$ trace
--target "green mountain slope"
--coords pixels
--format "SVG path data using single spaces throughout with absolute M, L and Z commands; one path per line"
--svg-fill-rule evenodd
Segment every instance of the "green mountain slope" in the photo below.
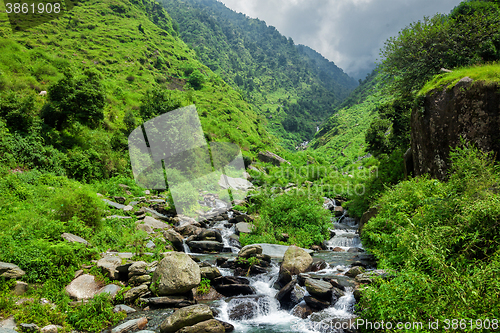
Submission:
M 357 161 L 368 154 L 367 147 L 365 140 L 365 135 L 371 123 L 378 115 L 378 107 L 391 99 L 381 91 L 380 84 L 377 79 L 377 75 L 374 71 L 351 94 L 336 110 L 335 114 L 327 119 L 321 126 L 319 130 L 310 144 L 311 148 L 323 153 L 339 167 L 344 167 Z
M 275 142 L 262 125 L 263 117 L 257 115 L 241 95 L 195 58 L 196 54 L 178 36 L 170 17 L 158 3 L 147 0 L 141 1 L 115 0 L 93 1 L 81 1 L 68 15 L 24 32 L 12 33 L 5 14 L 0 14 L 0 129 L 4 135 L 0 147 L 2 164 L 24 168 L 39 168 L 84 179 L 110 176 L 128 171 L 127 136 L 130 131 L 144 121 L 162 111 L 194 103 L 197 107 L 207 140 L 236 142 L 249 156 Z M 77 98 L 75 104 L 70 104 L 72 96 L 90 96 L 87 89 L 99 99 L 86 99 L 86 106 Z M 149 112 L 147 106 L 159 107 L 160 102 L 169 104 L 163 109 Z M 57 89 L 70 96 L 57 100 Z M 68 120 L 63 124 L 55 118 L 63 116 Z M 89 113 L 92 108 L 95 118 L 91 122 Z M 40 91 L 48 91 L 48 96 L 39 96 Z M 79 111 L 72 109 L 76 104 Z M 55 88 L 57 82 L 62 82 Z
M 333 108 L 341 102 L 357 84 L 354 79 L 350 78 L 332 63 L 325 66 L 324 60 L 320 60 L 317 54 L 310 58 L 311 51 L 299 52 L 292 39 L 284 37 L 273 27 L 257 19 L 251 19 L 242 14 L 238 14 L 228 9 L 221 3 L 214 0 L 162 0 L 161 2 L 179 25 L 179 30 L 183 40 L 194 48 L 200 60 L 225 80 L 240 88 L 244 93 L 247 100 L 256 106 L 257 110 L 268 118 L 270 131 L 283 139 L 283 144 L 290 149 L 298 143 L 311 139 L 316 130 L 316 126 L 326 117 L 332 114 Z

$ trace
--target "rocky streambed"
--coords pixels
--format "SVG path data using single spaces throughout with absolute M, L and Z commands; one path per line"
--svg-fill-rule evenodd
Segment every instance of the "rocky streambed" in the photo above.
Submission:
M 325 207 L 336 213 L 337 217 L 332 220 L 331 238 L 315 250 L 269 244 L 254 244 L 241 248 L 237 235 L 251 230 L 252 217 L 230 209 L 213 200 L 212 210 L 206 213 L 204 222 L 200 222 L 162 210 L 159 198 L 149 206 L 135 210 L 137 228 L 146 231 L 152 239 L 160 237 L 170 242 L 173 251 L 165 252 L 162 260 L 149 263 L 142 261 L 131 261 L 133 253 L 105 252 L 96 264 L 109 279 L 117 282 L 104 286 L 91 275 L 82 271 L 76 272 L 74 280 L 66 288 L 67 293 L 76 301 L 84 301 L 99 293 L 107 293 L 114 297 L 119 295 L 124 304 L 117 305 L 115 311 L 126 311 L 127 318 L 108 331 L 115 333 L 142 331 L 153 331 L 159 333 L 180 332 L 356 332 L 351 324 L 356 318 L 354 306 L 364 284 L 371 283 L 374 277 L 387 275 L 384 271 L 376 270 L 373 257 L 365 252 L 357 234 L 358 225 L 333 200 L 325 199 Z M 202 295 L 198 287 L 203 279 L 210 282 L 210 287 Z M 62 236 L 69 241 L 86 242 L 75 235 L 66 234 Z M 18 268 L 9 266 L 9 272 L 17 272 Z M 127 205 L 116 209 L 130 210 Z

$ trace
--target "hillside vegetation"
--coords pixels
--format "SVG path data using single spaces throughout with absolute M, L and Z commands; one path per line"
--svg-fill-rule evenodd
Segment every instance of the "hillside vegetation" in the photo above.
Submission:
M 238 14 L 228 9 L 221 3 L 214 0 L 162 0 L 161 3 L 178 23 L 180 35 L 196 52 L 199 59 L 227 82 L 238 88 L 245 96 L 247 101 L 255 105 L 257 111 L 268 119 L 268 129 L 274 134 L 283 139 L 283 145 L 292 149 L 299 143 L 311 139 L 321 121 L 333 113 L 333 109 L 356 87 L 357 83 L 334 64 L 325 59 L 315 51 L 303 46 L 296 46 L 291 38 L 287 38 L 279 33 L 275 28 L 257 19 L 252 19 L 242 14 Z
M 127 134 L 144 121 L 161 113 L 186 105 L 196 104 L 207 140 L 236 142 L 250 157 L 260 149 L 276 142 L 263 127 L 262 119 L 244 99 L 240 92 L 234 90 L 208 68 L 198 61 L 195 54 L 179 37 L 168 14 L 157 3 L 150 1 L 83 1 L 65 16 L 27 31 L 12 33 L 6 15 L 2 16 L 0 49 L 0 127 L 2 131 L 2 165 L 12 168 L 37 168 L 82 179 L 102 178 L 129 172 Z M 40 91 L 48 91 L 48 96 L 39 96 Z

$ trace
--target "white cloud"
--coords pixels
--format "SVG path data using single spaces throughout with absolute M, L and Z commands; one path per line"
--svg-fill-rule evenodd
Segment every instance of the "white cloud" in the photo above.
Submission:
M 362 78 L 373 69 L 374 64 L 385 41 L 410 23 L 421 19 L 425 16 L 431 16 L 437 13 L 449 13 L 461 0 L 302 0 L 219 0 L 229 8 L 254 18 L 258 18 L 275 27 L 285 36 L 292 37 L 295 43 L 310 46 L 335 63 L 349 74 L 357 78 Z

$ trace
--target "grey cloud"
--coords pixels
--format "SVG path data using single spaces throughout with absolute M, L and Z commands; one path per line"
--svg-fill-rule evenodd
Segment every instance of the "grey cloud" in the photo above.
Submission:
M 269 25 L 273 25 L 284 35 L 293 39 L 296 44 L 302 44 L 312 47 L 352 76 L 356 78 L 364 78 L 374 67 L 376 61 L 379 57 L 379 51 L 389 37 L 394 36 L 403 28 L 412 22 L 420 20 L 425 16 L 431 16 L 437 13 L 448 13 L 462 1 L 458 0 L 313 0 L 219 0 L 229 8 L 255 18 L 263 19 Z

